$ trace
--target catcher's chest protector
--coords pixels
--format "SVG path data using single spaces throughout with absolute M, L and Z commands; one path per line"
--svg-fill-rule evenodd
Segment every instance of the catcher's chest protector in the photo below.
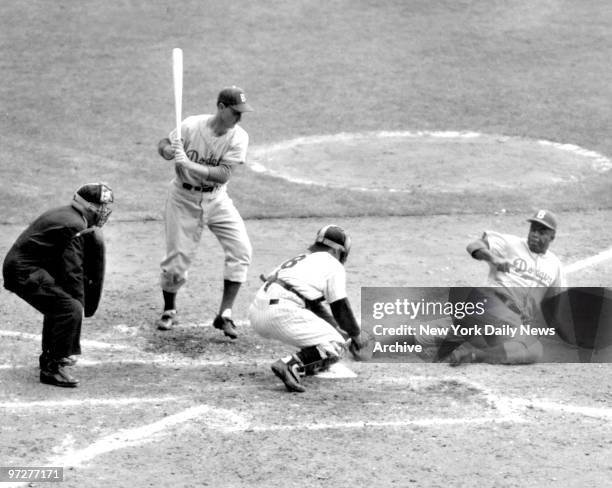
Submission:
M 94 227 L 91 231 L 82 233 L 80 237 L 84 240 L 84 261 L 83 265 L 84 271 L 84 288 L 85 296 L 84 313 L 85 317 L 90 317 L 94 315 L 100 302 L 103 288 L 105 269 L 105 245 L 101 229 Z

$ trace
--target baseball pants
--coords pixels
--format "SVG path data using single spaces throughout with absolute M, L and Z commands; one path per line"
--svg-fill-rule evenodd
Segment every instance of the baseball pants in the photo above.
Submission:
M 460 336 L 449 333 L 445 338 L 438 351 L 438 357 L 442 358 L 449 354 L 463 342 L 468 342 L 474 346 L 483 349 L 498 346 L 502 346 L 506 353 L 508 359 L 507 364 L 520 364 L 534 362 L 542 356 L 542 347 L 537 337 L 529 335 L 522 335 L 514 336 L 501 334 L 497 335 L 470 335 Z M 481 315 L 473 314 L 461 320 L 454 320 L 455 325 L 466 325 L 466 329 L 481 330 L 487 323 L 497 327 L 505 325 L 517 330 L 524 321 L 521 312 L 515 304 L 507 299 L 504 295 L 496 293 L 495 288 L 483 288 L 474 288 L 466 300 L 473 303 L 482 302 L 486 303 L 485 313 Z
M 11 288 L 13 292 L 44 315 L 42 337 L 42 351 L 51 358 L 58 359 L 81 353 L 80 338 L 83 315 L 83 307 L 81 303 L 71 296 L 58 285 L 50 274 L 45 269 L 37 269 L 30 274 L 26 282 Z
M 278 299 L 278 303 L 270 304 L 270 298 L 260 291 L 249 308 L 248 317 L 253 329 L 264 338 L 274 339 L 289 345 L 299 348 L 314 346 L 320 346 L 327 351 L 334 351 L 337 356 L 341 348 L 336 345 L 343 345 L 346 341 L 342 336 L 333 326 L 310 311 L 287 299 Z
M 252 248 L 244 222 L 224 187 L 209 193 L 187 190 L 173 183 L 169 191 L 165 212 L 166 255 L 161 264 L 161 284 L 163 291 L 176 292 L 186 282 L 189 268 L 195 255 L 205 225 L 215 235 L 224 251 L 224 279 L 241 283 L 246 281 L 248 268 L 251 260 Z

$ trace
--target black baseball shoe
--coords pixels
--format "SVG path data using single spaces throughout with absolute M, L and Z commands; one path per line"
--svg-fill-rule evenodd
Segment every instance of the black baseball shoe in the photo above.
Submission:
M 284 383 L 287 390 L 291 392 L 305 392 L 306 390 L 304 386 L 300 382 L 299 377 L 298 366 L 296 363 L 291 367 L 280 359 L 271 365 L 271 368 L 274 374 Z
M 40 370 L 40 381 L 41 383 L 55 386 L 73 388 L 78 386 L 79 381 L 73 377 L 65 370 L 63 366 L 60 366 L 58 362 L 49 362 L 46 368 Z
M 69 367 L 74 366 L 77 362 L 77 358 L 74 356 L 70 356 L 62 358 L 57 360 L 61 366 L 65 366 Z M 46 368 L 49 358 L 44 352 L 39 357 L 39 367 L 41 370 Z
M 165 310 L 159 319 L 157 319 L 156 324 L 158 330 L 169 330 L 173 328 L 179 322 L 178 319 L 177 310 L 172 309 L 170 310 Z
M 224 331 L 224 335 L 232 339 L 236 339 L 238 336 L 237 332 L 237 328 L 235 324 L 232 319 L 225 317 L 220 316 L 222 315 L 217 315 L 214 320 L 213 323 L 214 328 Z

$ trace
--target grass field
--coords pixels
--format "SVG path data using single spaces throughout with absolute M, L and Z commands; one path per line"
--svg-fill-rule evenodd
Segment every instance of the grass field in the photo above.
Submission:
M 610 62 L 612 54 L 612 6 L 605 0 L 316 1 L 222 2 L 188 0 L 173 6 L 154 0 L 120 0 L 105 2 L 34 1 L 4 5 L 0 25 L 3 152 L 0 156 L 0 252 L 2 256 L 29 220 L 48 207 L 65 203 L 80 183 L 103 179 L 115 189 L 117 207 L 107 227 L 108 271 L 100 313 L 83 325 L 83 356 L 74 371 L 83 384 L 70 392 L 38 384 L 36 364 L 42 318 L 12 294 L 0 291 L 0 413 L 0 466 L 64 466 L 66 487 L 288 487 L 341 485 L 387 487 L 606 487 L 612 472 L 612 394 L 609 364 L 541 364 L 525 367 L 477 365 L 454 369 L 442 364 L 342 363 L 358 376 L 344 379 L 311 379 L 306 395 L 288 395 L 269 372 L 269 363 L 289 352 L 285 346 L 258 338 L 246 323 L 246 308 L 258 285 L 257 276 L 309 244 L 318 227 L 331 220 L 347 227 L 355 239 L 347 269 L 349 296 L 358 311 L 361 286 L 454 286 L 483 281 L 486 270 L 464 253 L 465 244 L 485 229 L 524 234 L 526 216 L 542 205 L 558 211 L 562 223 L 553 248 L 566 265 L 585 263 L 569 277 L 575 286 L 610 286 L 611 260 L 586 261 L 611 248 L 612 172 L 592 161 L 612 158 Z M 185 57 L 184 115 L 212 111 L 218 90 L 229 83 L 244 87 L 255 110 L 242 121 L 251 138 L 250 157 L 278 172 L 258 172 L 251 163 L 236 170 L 228 190 L 245 219 L 255 249 L 250 276 L 235 305 L 241 336 L 233 343 L 209 327 L 220 294 L 221 252 L 212 236 L 206 235 L 189 282 L 179 297 L 183 325 L 165 335 L 151 326 L 159 311 L 158 264 L 163 252 L 161 212 L 172 168 L 156 155 L 156 144 L 174 125 L 170 50 L 182 46 Z M 385 145 L 375 138 L 358 146 L 337 136 L 327 145 L 307 145 L 274 153 L 273 148 L 295 139 L 375 133 L 381 131 L 478 133 L 484 142 L 469 147 L 457 138 L 430 145 L 424 136 Z M 286 179 L 309 179 L 309 185 Z

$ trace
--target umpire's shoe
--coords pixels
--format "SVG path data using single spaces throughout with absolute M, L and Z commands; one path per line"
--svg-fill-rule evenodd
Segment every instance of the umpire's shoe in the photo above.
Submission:
M 77 362 L 77 358 L 73 356 L 68 356 L 58 360 L 61 366 L 74 366 Z M 43 352 L 39 357 L 39 367 L 41 370 L 45 368 L 45 366 L 49 360 L 49 356 Z
M 284 383 L 287 390 L 291 392 L 305 392 L 306 390 L 304 386 L 300 384 L 298 368 L 298 364 L 289 365 L 281 360 L 279 360 L 271 365 L 272 372 Z
M 175 309 L 163 311 L 162 316 L 156 321 L 157 329 L 160 330 L 169 330 L 173 328 L 179 322 L 177 312 Z
M 237 332 L 237 328 L 235 324 L 231 318 L 225 317 L 220 316 L 222 315 L 217 315 L 213 321 L 213 325 L 215 328 L 223 331 L 224 335 L 232 339 L 236 339 L 238 336 Z
M 61 360 L 49 360 L 40 371 L 40 383 L 56 386 L 73 388 L 78 386 L 79 381 L 70 375 L 63 365 L 61 365 Z

